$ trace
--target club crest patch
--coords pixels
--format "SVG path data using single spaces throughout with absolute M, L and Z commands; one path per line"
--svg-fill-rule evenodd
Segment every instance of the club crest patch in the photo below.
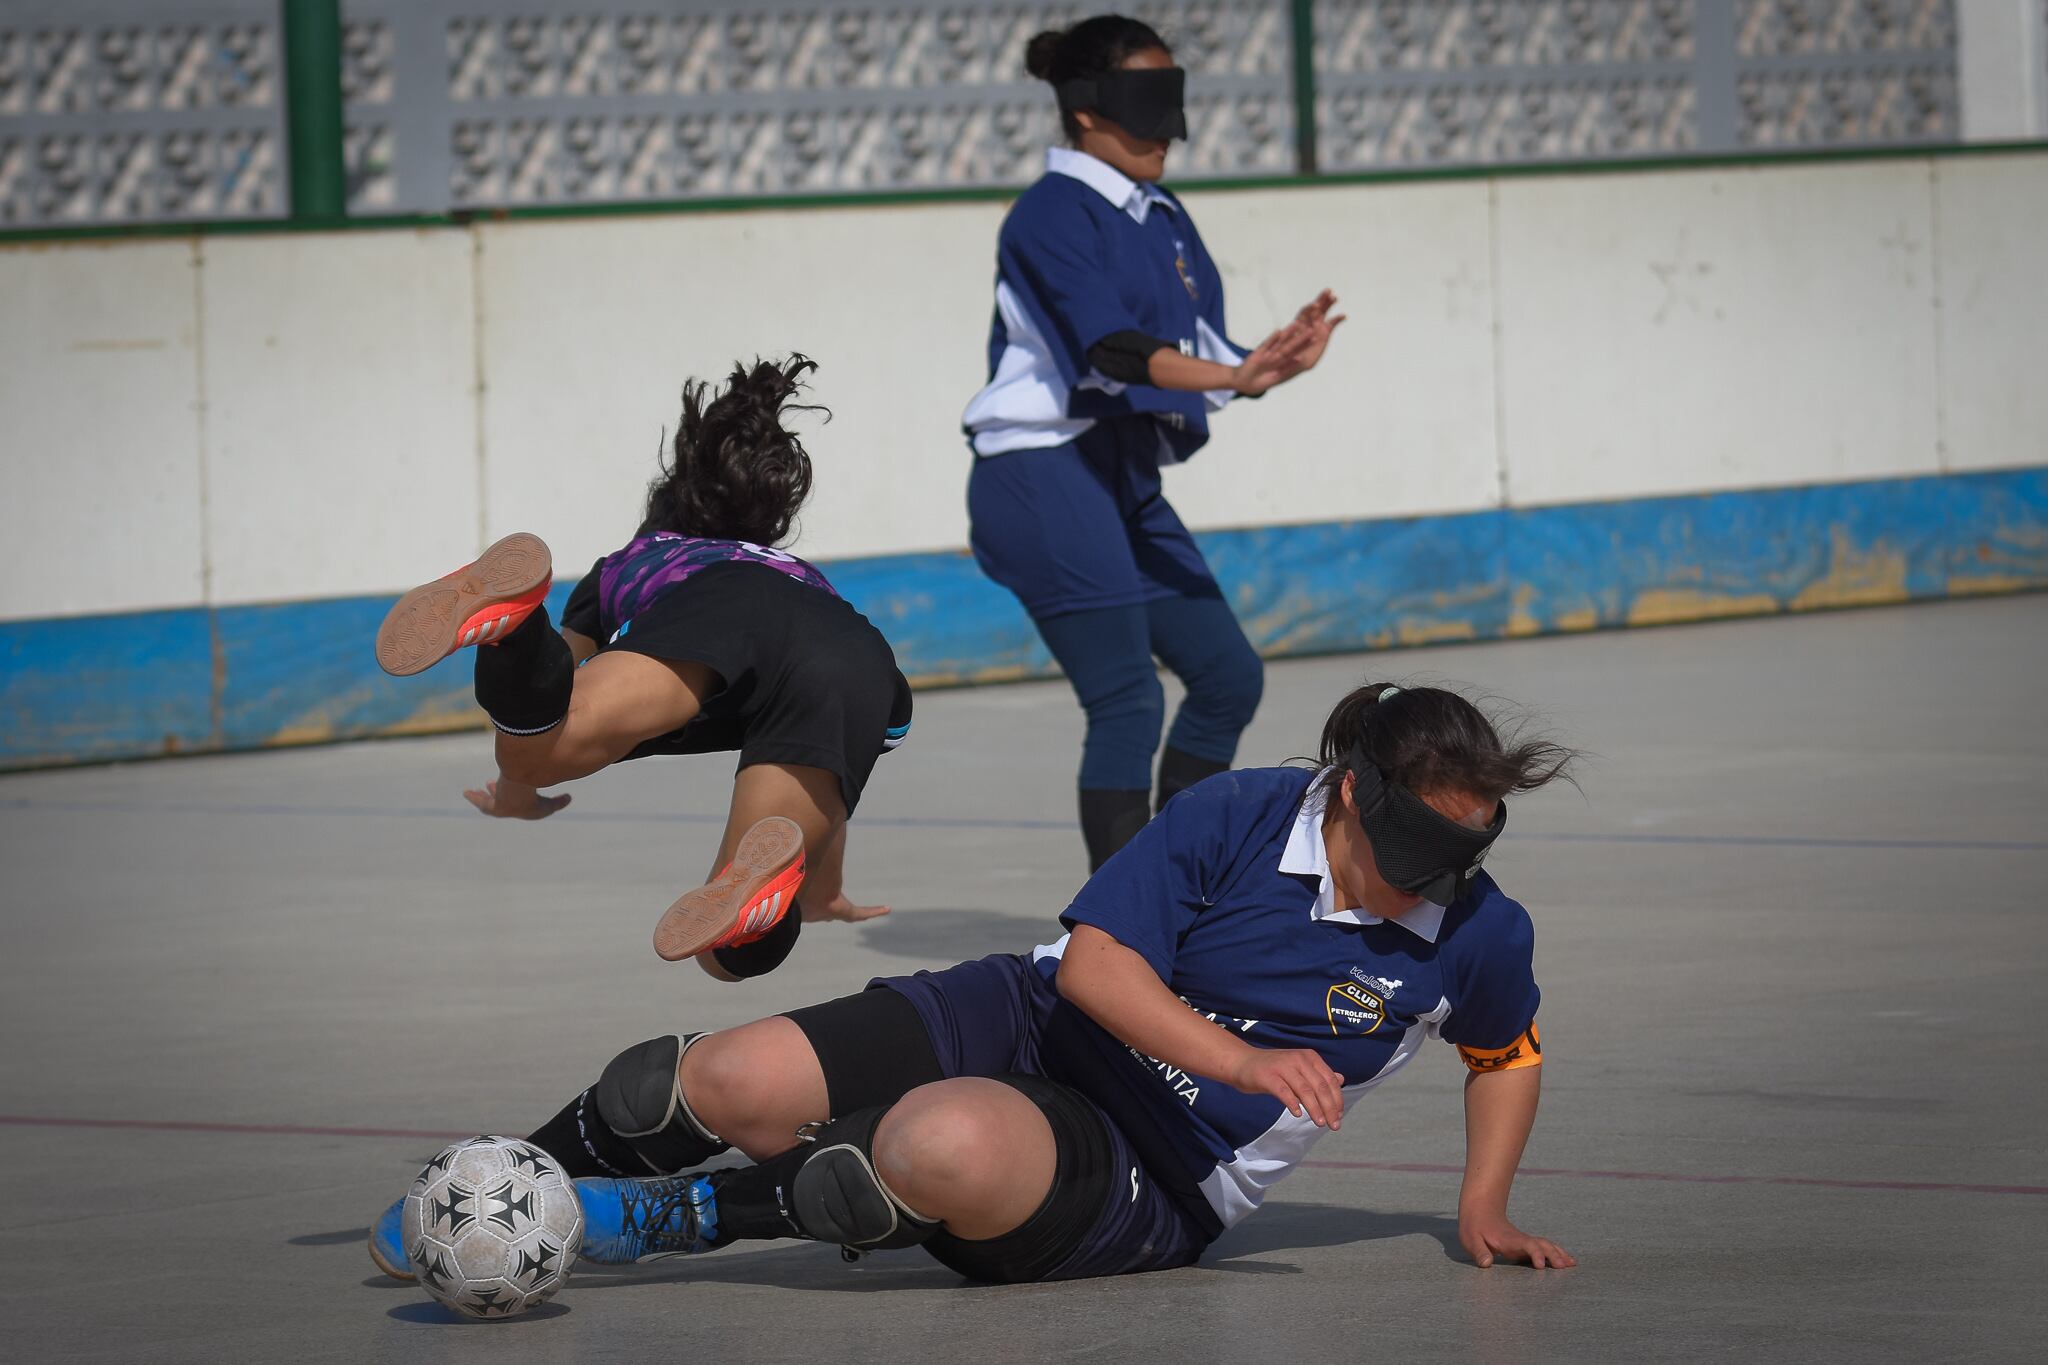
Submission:
M 1360 1036 L 1371 1034 L 1384 1022 L 1386 1015 L 1385 1001 L 1379 994 L 1354 981 L 1347 980 L 1331 985 L 1326 996 L 1326 1012 L 1334 1036 L 1353 1034 Z

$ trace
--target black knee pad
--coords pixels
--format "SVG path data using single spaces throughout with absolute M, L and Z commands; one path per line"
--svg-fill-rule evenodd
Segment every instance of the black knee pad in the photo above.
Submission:
M 914 1212 L 887 1188 L 873 1164 L 873 1137 L 886 1108 L 879 1106 L 862 1110 L 822 1126 L 809 1145 L 790 1184 L 788 1214 L 804 1235 L 857 1250 L 892 1249 L 919 1245 L 939 1231 L 939 1223 Z
M 669 1035 L 639 1044 L 622 1052 L 607 1065 L 593 1093 L 599 1118 L 656 1174 L 672 1174 L 701 1164 L 729 1147 L 698 1120 L 682 1094 L 678 1070 L 684 1052 L 706 1034 Z

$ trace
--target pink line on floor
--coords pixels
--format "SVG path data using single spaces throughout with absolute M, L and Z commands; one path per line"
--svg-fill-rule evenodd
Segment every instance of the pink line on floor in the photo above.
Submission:
M 327 1136 L 377 1138 L 407 1138 L 446 1141 L 474 1136 L 471 1132 L 347 1127 L 333 1127 L 156 1120 L 94 1119 L 0 1115 L 0 1125 L 69 1128 L 80 1128 L 296 1136 Z
M 1895 1191 L 1923 1191 L 2048 1196 L 2048 1186 L 2011 1185 L 1731 1174 L 1725 1175 L 1686 1173 L 1522 1167 L 1516 1172 L 1520 1176 L 1712 1184 L 1752 1184 Z M 1426 1163 L 1322 1161 L 1308 1160 L 1299 1163 L 1305 1168 L 1436 1174 L 1462 1174 L 1463 1166 Z
M 1878 1180 L 1812 1177 L 1548 1168 L 1524 1166 L 1518 1172 L 1519 1176 L 1709 1184 L 1749 1184 L 1891 1191 L 1915 1191 L 2048 1196 L 2048 1186 Z M 0 1115 L 0 1126 L 14 1126 L 292 1136 L 325 1136 L 371 1138 L 402 1138 L 441 1141 L 470 1137 L 473 1133 L 459 1131 L 125 1119 L 101 1119 Z M 1304 1168 L 1454 1175 L 1462 1174 L 1463 1166 L 1431 1163 L 1328 1161 L 1309 1160 L 1300 1163 Z

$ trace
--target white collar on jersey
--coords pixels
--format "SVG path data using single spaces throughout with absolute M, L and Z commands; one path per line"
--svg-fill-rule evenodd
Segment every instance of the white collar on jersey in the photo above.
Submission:
M 1047 173 L 1065 175 L 1078 180 L 1095 190 L 1113 205 L 1121 209 L 1139 224 L 1143 224 L 1154 202 L 1171 209 L 1173 203 L 1156 185 L 1134 181 L 1102 160 L 1070 147 L 1050 147 L 1046 155 Z
M 1319 888 L 1311 919 L 1363 925 L 1393 922 L 1430 943 L 1435 943 L 1447 908 L 1427 900 L 1388 921 L 1359 909 L 1335 909 L 1335 884 L 1330 875 L 1328 853 L 1321 827 L 1326 801 L 1324 779 L 1333 769 L 1326 769 L 1318 774 L 1296 815 L 1279 867 L 1280 872 L 1319 878 Z

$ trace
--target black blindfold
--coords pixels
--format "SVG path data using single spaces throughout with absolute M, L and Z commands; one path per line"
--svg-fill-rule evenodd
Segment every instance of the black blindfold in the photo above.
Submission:
M 1485 854 L 1505 827 L 1506 801 L 1500 801 L 1486 829 L 1476 830 L 1445 817 L 1401 785 L 1388 781 L 1362 753 L 1353 753 L 1350 769 L 1356 776 L 1354 798 L 1380 875 L 1395 888 L 1447 907 L 1466 892 L 1478 874 Z
M 1058 89 L 1060 107 L 1067 113 L 1086 109 L 1113 121 L 1135 138 L 1160 140 L 1185 139 L 1187 130 L 1184 108 L 1185 70 L 1175 67 L 1115 71 L 1096 78 L 1064 82 Z

